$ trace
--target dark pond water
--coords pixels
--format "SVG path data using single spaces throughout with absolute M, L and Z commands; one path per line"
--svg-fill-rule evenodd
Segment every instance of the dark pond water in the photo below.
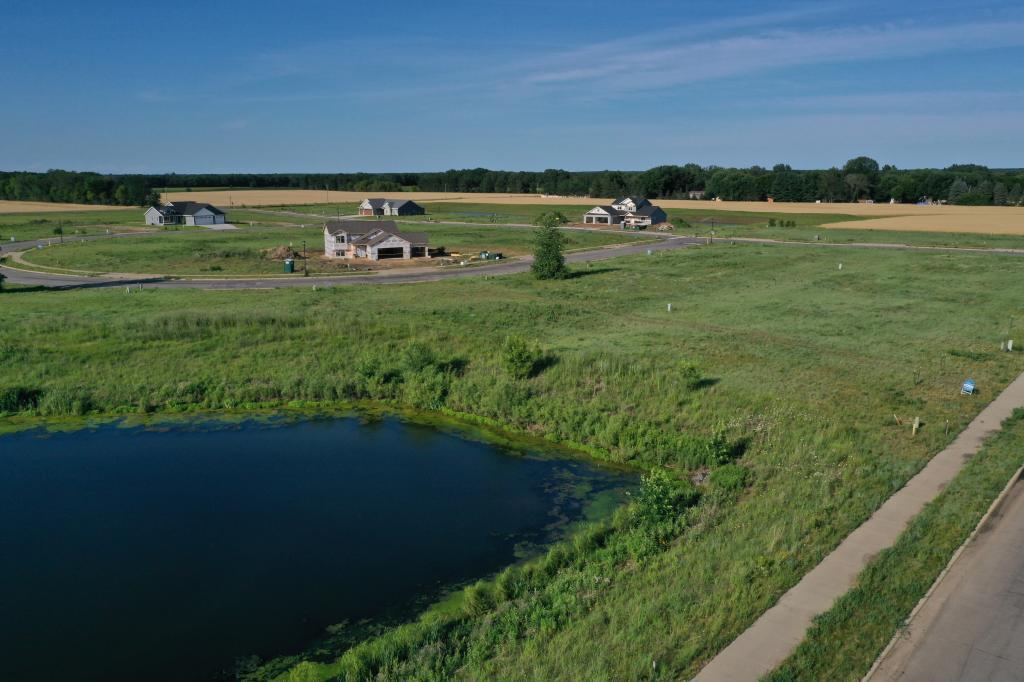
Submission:
M 283 424 L 205 422 L 188 426 L 119 428 L 114 425 L 68 433 L 29 432 L 0 437 L 0 680 L 204 680 L 232 670 L 239 656 L 298 653 L 333 623 L 405 614 L 452 585 L 482 576 L 514 561 L 530 548 L 557 539 L 568 523 L 612 506 L 634 479 L 573 460 L 523 454 L 391 418 L 365 423 L 354 417 Z

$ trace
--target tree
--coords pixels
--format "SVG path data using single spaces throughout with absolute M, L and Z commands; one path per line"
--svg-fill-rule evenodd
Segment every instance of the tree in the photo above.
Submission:
M 1020 184 L 1015 184 L 1008 194 L 1007 203 L 1015 206 L 1020 204 L 1024 198 L 1024 187 Z
M 6 276 L 2 273 L 0 273 L 0 291 L 4 290 L 3 289 L 3 283 L 6 278 Z
M 870 181 L 866 175 L 859 173 L 851 173 L 844 176 L 844 181 L 850 189 L 851 200 L 856 201 L 864 194 L 869 193 L 870 187 Z
M 531 270 L 538 279 L 564 279 L 569 273 L 565 263 L 563 252 L 566 239 L 563 233 L 556 228 L 556 219 L 549 215 L 542 225 L 536 230 L 534 238 L 534 259 Z
M 957 178 L 952 184 L 949 189 L 948 196 L 949 203 L 956 203 L 965 195 L 969 192 L 969 188 L 966 182 L 961 178 Z
M 993 188 L 993 204 L 998 205 L 1005 205 L 1008 200 L 1008 191 L 1006 185 L 1001 182 L 997 182 Z

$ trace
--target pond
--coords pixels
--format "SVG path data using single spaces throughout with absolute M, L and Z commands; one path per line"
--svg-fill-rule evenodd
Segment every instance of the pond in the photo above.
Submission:
M 231 674 L 239 658 L 299 653 L 334 623 L 409 616 L 453 586 L 485 576 L 561 537 L 576 520 L 608 513 L 634 483 L 633 476 L 562 456 L 514 451 L 444 430 L 391 418 L 342 417 L 281 421 L 253 420 L 231 423 L 205 420 L 161 426 L 106 425 L 72 432 L 27 431 L 0 438 L 0 679 L 153 680 L 209 679 Z

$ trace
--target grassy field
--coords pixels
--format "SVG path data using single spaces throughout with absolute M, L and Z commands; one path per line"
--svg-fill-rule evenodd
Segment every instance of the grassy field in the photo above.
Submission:
M 860 680 L 945 567 L 954 551 L 963 543 L 1015 471 L 1024 463 L 1024 411 L 1018 411 L 966 466 L 962 473 L 909 526 L 894 546 L 884 551 L 872 561 L 859 578 L 857 585 L 816 621 L 807 638 L 791 656 L 766 679 L 770 682 L 786 682 L 828 680 Z
M 142 210 L 137 208 L 123 208 L 93 207 L 89 209 L 69 211 L 65 210 L 53 211 L 37 210 L 13 213 L 0 213 L 0 245 L 11 240 L 58 239 L 54 231 L 59 227 L 63 229 L 65 236 L 84 234 L 100 234 L 109 229 L 115 232 L 142 230 L 146 228 Z
M 418 620 L 352 647 L 327 639 L 295 673 L 317 680 L 344 673 L 423 678 L 584 679 L 680 678 L 691 674 L 747 626 L 950 440 L 1024 365 L 1024 354 L 999 352 L 999 339 L 1020 336 L 1021 305 L 1016 294 L 1022 263 L 1015 257 L 849 250 L 839 271 L 834 254 L 812 248 L 723 245 L 614 260 L 565 281 L 540 283 L 528 275 L 352 289 L 227 292 L 150 290 L 128 297 L 118 290 L 4 293 L 5 324 L 0 327 L 0 405 L 11 425 L 34 423 L 35 416 L 329 405 L 360 399 L 461 416 L 583 447 L 596 456 L 668 473 L 672 481 L 701 481 L 695 488 L 648 485 L 646 497 L 605 528 L 592 528 L 534 565 L 513 569 L 458 595 Z M 525 374 L 514 371 L 503 341 L 512 332 L 539 349 Z M 281 676 L 299 660 L 286 658 L 250 672 L 251 680 Z M 980 396 L 961 398 L 957 388 L 967 375 L 978 381 Z M 893 416 L 925 424 L 915 438 Z
M 322 223 L 307 224 L 307 227 L 258 227 L 227 231 L 196 231 L 62 244 L 24 254 L 24 262 L 49 268 L 83 271 L 93 273 L 118 272 L 145 274 L 200 275 L 216 274 L 225 275 L 278 274 L 282 272 L 283 260 L 269 257 L 267 251 L 288 246 L 301 255 L 303 239 L 310 255 L 309 269 L 313 274 L 347 271 L 349 262 L 338 259 L 324 259 Z M 485 249 L 499 251 L 510 257 L 532 252 L 533 230 L 482 226 L 465 227 L 422 225 L 415 229 L 428 233 L 431 247 L 444 246 L 448 252 L 463 252 L 473 254 Z M 575 232 L 569 231 L 567 249 L 595 247 L 649 237 L 634 234 Z M 398 266 L 403 263 L 372 264 L 368 260 L 355 263 L 360 268 Z M 440 261 L 414 261 L 421 265 Z

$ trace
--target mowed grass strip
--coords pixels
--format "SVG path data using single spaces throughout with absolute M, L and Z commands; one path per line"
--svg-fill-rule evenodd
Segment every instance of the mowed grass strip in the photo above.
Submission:
M 965 541 L 1012 475 L 1024 462 L 1024 410 L 1018 410 L 971 460 L 949 486 L 914 519 L 892 547 L 881 552 L 859 576 L 857 585 L 845 595 L 827 612 L 819 616 L 798 648 L 780 667 L 764 678 L 768 682 L 787 682 L 827 680 L 860 680 L 946 566 L 952 555 Z
M 696 473 L 693 447 L 721 429 L 748 475 L 746 489 L 735 499 L 704 498 L 663 551 L 635 562 L 625 555 L 608 568 L 588 563 L 560 569 L 550 588 L 514 610 L 475 615 L 453 639 L 441 631 L 396 650 L 380 639 L 382 669 L 395 677 L 451 676 L 511 679 L 678 679 L 692 674 L 764 611 L 943 447 L 1024 367 L 1024 354 L 999 352 L 999 339 L 1019 334 L 1021 261 L 1013 257 L 858 250 L 843 251 L 841 271 L 835 254 L 808 247 L 761 247 L 725 244 L 604 262 L 566 281 L 537 282 L 528 275 L 352 289 L 226 292 L 150 290 L 128 297 L 115 290 L 4 293 L 5 324 L 0 327 L 0 387 L 21 387 L 19 421 L 36 414 L 117 413 L 305 405 L 364 400 L 458 414 L 588 448 L 594 455 L 643 467 L 663 467 L 682 479 Z M 531 377 L 510 377 L 499 350 L 510 333 L 542 346 L 546 360 Z M 961 398 L 958 386 L 968 375 L 978 381 L 979 396 Z M 914 438 L 907 423 L 917 415 L 925 426 Z M 316 654 L 323 661 L 342 653 L 327 649 Z
M 55 245 L 24 254 L 27 263 L 53 268 L 94 272 L 121 272 L 146 274 L 199 275 L 207 274 L 236 275 L 279 274 L 283 262 L 267 257 L 266 251 L 288 246 L 301 255 L 304 241 L 310 257 L 310 272 L 328 272 L 343 271 L 350 262 L 339 259 L 323 260 L 323 238 L 322 223 L 303 227 L 270 227 L 246 228 L 230 231 L 196 231 Z M 401 228 L 427 232 L 432 247 L 443 246 L 450 252 L 463 252 L 474 255 L 481 250 L 499 251 L 510 257 L 532 252 L 533 230 L 480 226 L 461 227 L 430 225 Z M 567 231 L 568 249 L 591 248 L 649 238 L 642 235 Z M 353 261 L 358 267 L 379 266 L 368 261 Z

